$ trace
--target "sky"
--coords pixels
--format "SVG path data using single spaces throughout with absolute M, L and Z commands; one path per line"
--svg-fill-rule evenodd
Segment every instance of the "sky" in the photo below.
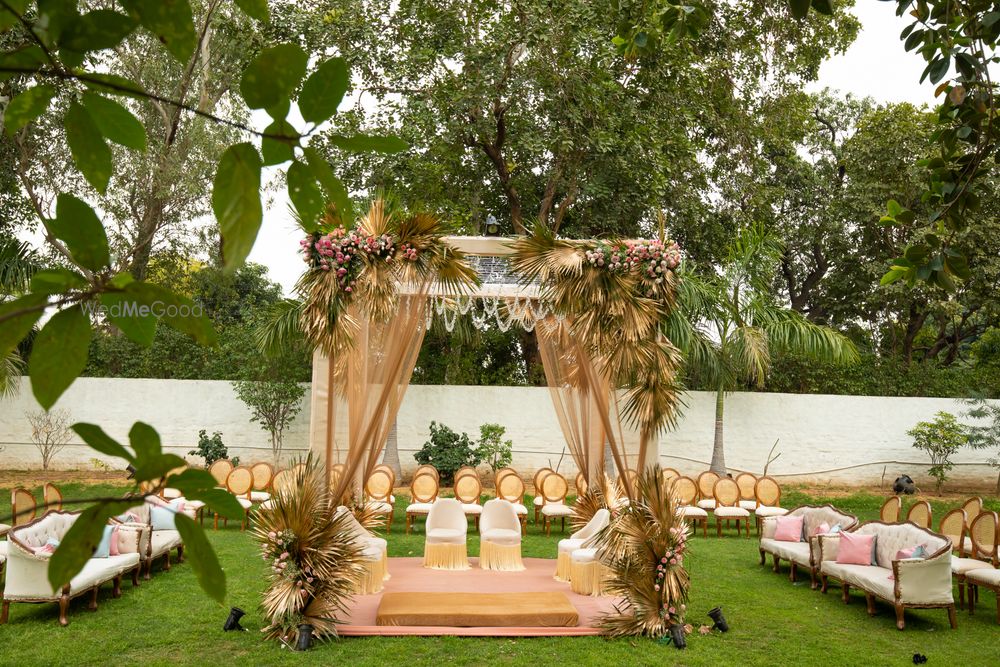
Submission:
M 925 64 L 918 54 L 904 52 L 898 35 L 910 21 L 895 16 L 896 3 L 873 0 L 858 0 L 853 12 L 861 21 L 862 29 L 857 39 L 845 53 L 831 58 L 821 68 L 818 81 L 806 86 L 811 93 L 827 87 L 860 97 L 871 96 L 878 102 L 909 102 L 920 105 L 933 102 L 933 84 L 918 84 Z M 271 279 L 281 284 L 287 294 L 291 295 L 294 285 L 304 266 L 298 251 L 301 234 L 289 214 L 287 197 L 279 190 L 268 208 L 257 242 L 248 260 L 268 266 Z

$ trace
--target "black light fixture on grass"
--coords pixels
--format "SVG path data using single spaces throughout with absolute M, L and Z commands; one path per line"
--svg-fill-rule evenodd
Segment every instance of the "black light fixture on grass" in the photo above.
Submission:
M 669 630 L 672 641 L 676 648 L 680 650 L 686 648 L 686 641 L 684 628 L 680 623 L 676 623 L 670 627 Z
M 247 630 L 240 625 L 240 619 L 246 614 L 243 610 L 237 607 L 232 607 L 228 617 L 223 627 L 224 631 L 245 631 Z
M 715 628 L 722 632 L 728 632 L 729 628 L 728 624 L 722 612 L 721 606 L 714 608 L 708 612 L 708 616 L 713 620 Z
M 314 628 L 312 624 L 298 624 L 298 639 L 296 647 L 296 651 L 306 651 L 311 647 L 312 641 L 312 635 Z
M 487 216 L 484 226 L 484 236 L 500 236 L 500 226 L 495 216 L 491 215 Z
M 136 473 L 136 469 L 132 464 L 128 464 L 125 469 L 128 473 L 127 479 L 132 479 Z

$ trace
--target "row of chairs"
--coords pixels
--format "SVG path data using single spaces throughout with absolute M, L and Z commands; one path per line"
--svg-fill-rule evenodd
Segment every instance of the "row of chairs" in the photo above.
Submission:
M 905 521 L 912 523 L 931 530 L 933 513 L 931 504 L 925 500 L 919 500 L 909 507 L 905 516 Z M 899 523 L 902 510 L 902 498 L 897 495 L 888 498 L 883 504 L 880 510 L 880 521 L 887 523 Z M 982 497 L 970 497 L 962 504 L 961 509 L 970 517 L 975 517 L 981 513 L 983 506 Z
M 750 473 L 742 473 L 734 478 L 722 476 L 707 470 L 695 479 L 681 475 L 669 477 L 673 480 L 673 492 L 680 506 L 682 516 L 696 526 L 700 523 L 706 537 L 709 512 L 715 516 L 717 536 L 721 536 L 723 520 L 728 525 L 735 522 L 738 535 L 742 524 L 745 528 L 746 537 L 750 536 L 750 517 L 754 516 L 758 535 L 763 518 L 771 516 L 781 516 L 788 510 L 781 507 L 781 488 L 777 481 L 768 476 L 758 478 Z
M 38 506 L 33 492 L 29 489 L 22 487 L 17 487 L 11 490 L 11 505 L 12 526 L 0 525 L 0 532 L 5 532 L 11 528 L 26 524 L 35 519 L 38 514 Z M 53 483 L 49 482 L 43 486 L 43 512 L 51 510 L 62 510 L 63 496 L 60 490 Z

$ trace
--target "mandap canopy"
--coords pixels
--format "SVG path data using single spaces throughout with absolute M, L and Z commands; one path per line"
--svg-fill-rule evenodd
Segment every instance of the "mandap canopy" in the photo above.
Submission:
M 680 252 L 675 244 L 656 240 L 608 242 L 559 240 L 542 232 L 515 239 L 443 236 L 438 220 L 428 215 L 394 216 L 377 200 L 353 231 L 329 224 L 301 242 L 308 268 L 299 285 L 306 299 L 301 325 L 314 348 L 310 448 L 325 461 L 332 492 L 339 498 L 356 492 L 377 463 L 408 386 L 426 329 L 436 314 L 452 327 L 458 313 L 470 313 L 476 325 L 520 326 L 536 332 L 540 354 L 558 419 L 571 455 L 589 482 L 601 482 L 606 442 L 619 472 L 626 470 L 622 422 L 639 431 L 639 468 L 656 462 L 656 434 L 673 421 L 678 398 L 678 350 L 660 333 L 660 324 L 673 305 Z M 346 442 L 337 436 L 337 404 L 346 403 Z M 622 475 L 630 496 L 628 476 Z

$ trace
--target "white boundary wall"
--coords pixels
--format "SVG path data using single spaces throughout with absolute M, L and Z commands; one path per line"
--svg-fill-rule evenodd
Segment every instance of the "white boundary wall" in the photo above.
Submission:
M 783 479 L 824 483 L 878 485 L 883 475 L 890 481 L 903 471 L 926 483 L 924 455 L 912 448 L 906 431 L 918 421 L 930 419 L 940 409 L 959 415 L 966 407 L 953 399 L 872 397 L 759 393 L 733 393 L 726 400 L 726 457 L 730 469 L 760 473 L 776 438 L 779 457 L 770 467 L 770 473 Z M 73 420 L 97 423 L 123 442 L 132 423 L 138 419 L 152 424 L 160 432 L 166 450 L 184 456 L 195 445 L 199 430 L 221 431 L 232 456 L 240 456 L 243 461 L 270 460 L 268 435 L 249 419 L 249 412 L 236 397 L 228 381 L 209 381 L 79 378 L 55 406 L 70 411 Z M 529 477 L 537 467 L 558 462 L 564 445 L 547 388 L 443 386 L 413 385 L 408 390 L 398 420 L 398 443 L 404 472 L 416 465 L 412 455 L 428 437 L 428 424 L 432 419 L 477 439 L 479 425 L 489 422 L 501 423 L 514 443 L 514 466 Z M 694 391 L 685 397 L 686 406 L 676 429 L 661 436 L 660 453 L 662 463 L 692 475 L 705 469 L 710 458 L 714 424 L 715 394 Z M 17 396 L 0 401 L 0 469 L 38 469 L 41 460 L 31 441 L 26 412 L 38 410 L 26 377 Z M 997 472 L 984 464 L 987 452 L 964 450 L 956 456 L 953 480 L 992 488 Z M 285 460 L 302 455 L 308 446 L 309 407 L 307 402 L 285 436 Z M 96 453 L 76 441 L 58 455 L 53 465 L 58 468 L 93 469 Z M 575 475 L 575 465 L 567 453 L 559 471 Z M 634 463 L 635 437 L 626 435 Z

